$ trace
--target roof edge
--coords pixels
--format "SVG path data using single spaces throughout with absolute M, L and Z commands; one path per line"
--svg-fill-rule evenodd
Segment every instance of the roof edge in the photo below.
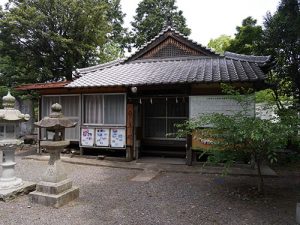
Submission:
M 272 58 L 269 54 L 269 56 L 261 56 L 251 55 L 239 54 L 231 52 L 225 51 L 224 53 L 224 57 L 228 59 L 231 59 L 243 61 L 247 61 L 251 62 L 256 63 L 266 64 L 272 60 Z

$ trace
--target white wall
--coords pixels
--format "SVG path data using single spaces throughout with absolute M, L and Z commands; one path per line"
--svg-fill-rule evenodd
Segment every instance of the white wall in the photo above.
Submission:
M 194 118 L 202 114 L 221 113 L 227 115 L 232 115 L 237 112 L 243 110 L 242 106 L 236 101 L 231 98 L 230 96 L 222 95 L 211 95 L 207 96 L 190 96 L 189 99 L 189 118 Z M 255 104 L 254 100 L 249 100 L 249 104 L 247 106 L 247 113 L 250 117 L 255 115 Z

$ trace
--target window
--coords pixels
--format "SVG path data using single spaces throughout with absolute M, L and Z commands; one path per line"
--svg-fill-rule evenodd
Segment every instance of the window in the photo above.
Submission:
M 147 101 L 144 108 L 145 114 L 145 125 L 144 134 L 145 138 L 155 138 L 159 139 L 174 138 L 172 134 L 176 133 L 176 129 L 175 124 L 184 122 L 187 118 L 187 105 L 182 98 L 178 99 L 174 98 L 164 99 L 153 99 L 151 102 Z
M 16 137 L 16 128 L 15 124 L 0 124 L 0 140 L 7 139 L 15 139 Z
M 80 100 L 79 95 L 72 95 L 66 96 L 43 96 L 42 101 L 42 118 L 46 117 L 44 116 L 49 116 L 51 112 L 51 106 L 56 103 L 58 103 L 62 105 L 62 112 L 64 116 L 73 121 L 79 123 L 73 128 L 67 128 L 65 131 L 65 139 L 70 140 L 79 140 L 79 136 L 80 110 Z M 45 129 L 42 129 L 42 137 L 46 138 L 46 134 Z
M 83 99 L 84 101 L 84 123 L 89 124 L 102 124 L 103 122 L 103 96 L 101 95 L 85 95 Z
M 104 123 L 107 124 L 125 124 L 125 113 L 124 96 L 122 95 L 105 95 L 104 98 Z
M 125 125 L 125 94 L 106 94 L 102 95 L 98 94 L 96 95 L 84 95 L 83 98 L 84 110 L 84 114 L 83 118 L 84 124 L 110 125 Z

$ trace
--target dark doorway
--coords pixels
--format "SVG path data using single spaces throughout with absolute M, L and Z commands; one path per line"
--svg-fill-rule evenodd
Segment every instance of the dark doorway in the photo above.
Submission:
M 177 138 L 175 134 L 176 130 L 175 124 L 181 123 L 185 121 L 188 117 L 188 103 L 186 98 L 182 97 L 160 97 L 155 98 L 153 97 L 143 101 L 143 135 L 141 152 L 141 156 L 154 156 L 177 157 L 185 157 L 186 153 L 185 145 L 187 140 L 184 138 Z

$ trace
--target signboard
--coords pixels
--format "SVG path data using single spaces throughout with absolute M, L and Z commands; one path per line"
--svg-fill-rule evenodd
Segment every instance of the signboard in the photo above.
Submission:
M 104 146 L 109 146 L 109 130 L 111 129 L 103 128 L 100 128 L 96 129 L 96 146 L 101 146 L 106 147 Z
M 84 146 L 93 146 L 94 142 L 94 129 L 84 128 L 82 128 L 81 131 L 81 145 Z
M 110 141 L 111 147 L 120 148 L 124 148 L 126 143 L 125 142 L 126 138 L 126 134 L 124 133 L 126 133 L 124 128 L 112 128 L 111 131 L 111 136 Z

